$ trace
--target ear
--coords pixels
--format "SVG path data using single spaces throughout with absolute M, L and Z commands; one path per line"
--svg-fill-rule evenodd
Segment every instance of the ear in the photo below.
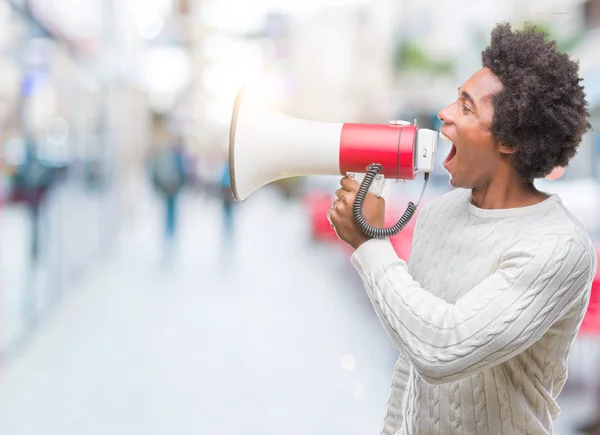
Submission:
M 559 179 L 563 175 L 565 171 L 565 167 L 562 167 L 558 166 L 560 167 L 555 167 L 545 178 L 552 181 Z
M 519 145 L 511 146 L 507 146 L 501 143 L 499 143 L 498 148 L 501 154 L 508 156 L 509 156 L 515 153 L 519 150 L 520 146 Z

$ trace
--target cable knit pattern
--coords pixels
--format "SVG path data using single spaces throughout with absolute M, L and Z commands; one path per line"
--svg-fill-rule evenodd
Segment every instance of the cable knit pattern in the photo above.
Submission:
M 418 423 L 421 413 L 421 384 L 419 376 L 415 374 L 414 378 L 415 390 L 415 394 L 414 401 L 415 405 L 414 414 L 414 419 L 415 425 L 417 421 Z
M 500 416 L 502 433 L 514 433 L 514 429 L 512 425 L 512 414 L 508 389 L 507 387 L 508 383 L 501 367 L 496 366 L 491 369 L 495 377 L 496 385 L 498 392 L 498 397 L 500 405 Z
M 431 405 L 431 416 L 429 428 L 430 428 L 430 434 L 436 434 L 436 435 L 440 433 L 440 416 L 439 393 L 439 389 L 437 385 L 433 385 L 430 389 Z
M 398 258 L 389 240 L 369 240 L 352 255 L 352 261 L 363 281 L 368 295 L 382 325 L 401 354 L 402 364 L 397 364 L 382 434 L 538 434 L 553 433 L 552 425 L 560 412 L 556 400 L 566 378 L 567 356 L 586 309 L 592 280 L 597 266 L 595 249 L 586 232 L 555 195 L 536 205 L 514 209 L 494 210 L 479 209 L 470 203 L 470 191 L 457 189 L 426 203 L 417 219 L 409 264 Z M 408 366 L 412 367 L 410 377 L 407 373 Z
M 410 402 L 406 403 L 404 408 L 405 414 L 403 421 L 402 434 L 414 433 L 415 411 L 416 406 L 420 401 L 417 391 L 415 391 L 415 374 L 414 370 L 411 370 L 409 378 L 407 385 L 406 395 L 411 398 Z
M 451 417 L 450 415 L 451 423 L 451 434 L 458 434 L 462 433 L 461 401 L 460 398 L 460 384 L 461 383 L 457 382 L 452 383 L 450 388 L 451 392 L 450 400 Z
M 475 433 L 478 434 L 488 434 L 487 417 L 487 412 L 484 377 L 482 372 L 481 372 L 471 378 L 471 387 L 473 391 L 475 411 L 475 426 L 476 424 Z

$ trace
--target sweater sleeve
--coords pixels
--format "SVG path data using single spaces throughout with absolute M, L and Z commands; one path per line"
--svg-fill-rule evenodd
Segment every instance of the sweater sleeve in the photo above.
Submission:
M 479 371 L 484 367 L 498 364 L 523 351 L 537 341 L 574 301 L 587 296 L 595 262 L 583 243 L 566 236 L 549 235 L 522 239 L 503 255 L 495 272 L 454 303 L 449 303 L 422 288 L 409 274 L 406 263 L 398 257 L 388 239 L 373 239 L 363 244 L 352 256 L 352 262 L 363 280 L 367 293 L 373 304 L 378 306 L 378 313 L 396 347 L 412 364 L 425 381 L 432 384 L 441 384 L 465 378 Z
M 396 336 L 394 332 L 394 326 L 389 322 L 387 317 L 379 305 L 374 298 L 370 298 L 371 303 L 377 316 L 383 327 L 391 338 L 393 341 Z M 423 218 L 427 214 L 422 211 L 417 214 L 414 232 L 415 235 L 419 233 Z M 402 353 L 401 347 L 396 343 L 394 343 L 397 349 Z M 424 211 L 427 204 L 423 208 Z M 414 243 L 414 237 L 413 240 Z

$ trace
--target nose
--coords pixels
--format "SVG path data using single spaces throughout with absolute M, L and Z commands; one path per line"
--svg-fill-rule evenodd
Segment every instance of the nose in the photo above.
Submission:
M 439 111 L 438 114 L 438 118 L 446 124 L 455 122 L 454 121 L 454 117 L 453 119 L 451 108 L 454 103 L 452 103 Z

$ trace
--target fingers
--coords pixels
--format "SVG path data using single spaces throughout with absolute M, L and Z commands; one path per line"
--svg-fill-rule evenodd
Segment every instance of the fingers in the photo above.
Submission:
M 356 181 L 345 176 L 341 179 L 340 183 L 342 187 L 342 189 L 348 192 L 357 192 L 360 186 Z
M 341 189 L 336 190 L 335 194 L 336 200 L 336 201 L 345 202 L 348 194 L 348 192 L 343 189 L 339 188 Z
M 331 208 L 328 213 L 328 219 L 331 215 L 334 221 L 339 216 L 338 213 L 344 214 L 348 207 L 352 208 L 359 185 L 353 180 L 347 177 L 343 177 L 340 182 L 341 188 L 335 191 L 335 199 L 332 204 Z
M 329 222 L 331 227 L 337 236 L 339 237 L 338 232 L 338 231 L 334 222 L 334 220 L 338 220 L 336 219 L 338 218 L 330 216 L 335 212 L 330 210 L 327 215 L 327 218 Z
M 338 189 L 335 193 L 336 199 L 334 203 L 336 207 L 340 207 L 342 205 L 349 205 L 351 206 L 354 202 L 355 196 L 355 192 L 349 192 L 343 189 Z
M 351 205 L 354 201 L 360 187 L 360 184 L 354 180 L 347 177 L 344 177 L 340 180 L 341 188 L 336 191 L 335 195 L 337 199 L 341 201 Z M 378 195 L 376 195 L 369 191 L 367 194 L 368 197 L 377 197 L 380 202 L 384 200 Z
M 332 209 L 331 209 L 327 211 L 326 216 L 329 223 L 332 228 L 335 228 L 335 226 L 332 219 L 331 215 L 334 210 Z
M 336 198 L 340 201 L 348 204 L 352 204 L 360 186 L 357 182 L 345 176 L 340 180 L 341 188 L 337 190 L 335 194 Z

